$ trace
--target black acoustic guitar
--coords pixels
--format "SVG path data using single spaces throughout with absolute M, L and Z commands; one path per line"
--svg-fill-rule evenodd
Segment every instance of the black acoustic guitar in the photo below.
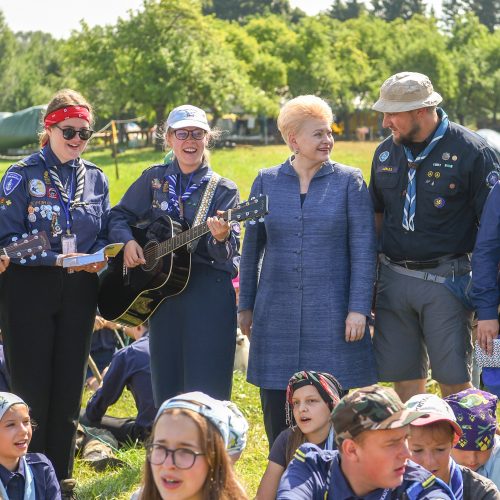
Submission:
M 31 260 L 35 260 L 37 254 L 51 248 L 50 242 L 45 232 L 36 232 L 36 229 L 31 235 L 23 234 L 21 238 L 14 237 L 12 243 L 8 246 L 0 249 L 0 255 L 4 255 L 11 258 L 20 259 L 20 263 L 23 264 L 26 262 L 25 257 L 30 257 Z
M 185 245 L 210 232 L 206 222 L 188 229 L 168 216 L 163 216 L 144 228 L 132 227 L 133 236 L 143 249 L 146 264 L 129 269 L 123 263 L 123 251 L 110 261 L 107 268 L 101 275 L 98 302 L 99 314 L 108 320 L 132 326 L 137 326 L 147 320 L 164 299 L 181 293 L 185 288 L 189 280 L 191 264 L 191 256 Z M 268 196 L 260 196 L 223 213 L 220 217 L 229 222 L 260 218 L 268 212 Z

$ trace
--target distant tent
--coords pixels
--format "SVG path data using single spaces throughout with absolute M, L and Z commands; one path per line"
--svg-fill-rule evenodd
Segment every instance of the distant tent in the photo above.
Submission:
M 28 145 L 33 144 L 38 142 L 38 133 L 41 129 L 41 115 L 46 109 L 45 105 L 31 107 L 12 114 L 8 113 L 1 113 L 0 118 L 0 152 L 6 152 L 10 149 L 21 148 Z

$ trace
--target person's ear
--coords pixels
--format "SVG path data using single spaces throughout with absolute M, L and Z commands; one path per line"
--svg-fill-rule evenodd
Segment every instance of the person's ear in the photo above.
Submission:
M 299 148 L 296 137 L 296 134 L 292 133 L 289 133 L 288 137 L 288 141 L 290 149 L 296 154 L 299 152 Z
M 351 461 L 359 461 L 359 456 L 358 451 L 359 445 L 353 440 L 348 438 L 343 441 L 341 446 L 342 456 Z

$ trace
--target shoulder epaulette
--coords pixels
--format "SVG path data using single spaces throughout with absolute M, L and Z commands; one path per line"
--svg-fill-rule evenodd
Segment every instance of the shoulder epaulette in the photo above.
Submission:
M 11 166 L 20 167 L 24 167 L 28 166 L 28 163 L 24 162 L 26 161 L 21 160 Z
M 83 159 L 82 160 L 85 165 L 85 166 L 89 166 L 94 168 L 102 172 L 104 171 L 99 167 L 93 163 L 87 160 Z
M 142 173 L 143 174 L 154 168 L 159 167 L 165 167 L 169 164 L 155 164 L 145 169 Z

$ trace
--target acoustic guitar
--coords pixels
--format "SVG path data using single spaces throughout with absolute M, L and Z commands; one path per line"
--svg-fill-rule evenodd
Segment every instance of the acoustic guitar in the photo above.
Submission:
M 99 314 L 108 320 L 131 326 L 136 326 L 146 321 L 153 313 L 164 299 L 181 293 L 187 285 L 189 279 L 191 266 L 191 255 L 186 246 L 210 231 L 206 222 L 190 228 L 165 215 L 144 228 L 132 227 L 133 238 L 143 247 L 145 264 L 129 269 L 124 264 L 122 251 L 108 263 L 107 269 L 101 273 L 98 300 Z M 246 220 L 262 218 L 268 211 L 268 196 L 261 196 L 238 205 L 218 216 L 229 222 L 241 222 Z
M 30 260 L 35 260 L 37 254 L 51 248 L 49 240 L 45 231 L 39 232 L 35 230 L 29 235 L 24 233 L 21 238 L 14 237 L 12 240 L 13 242 L 8 246 L 0 249 L 0 254 L 5 255 L 11 258 L 20 259 L 20 263 L 24 264 L 26 261 L 25 257 L 30 257 Z

